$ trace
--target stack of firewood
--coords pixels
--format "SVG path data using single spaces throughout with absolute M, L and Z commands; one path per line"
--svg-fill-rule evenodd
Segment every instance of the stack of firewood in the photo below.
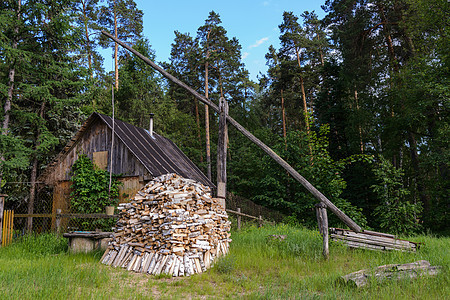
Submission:
M 112 240 L 101 260 L 103 264 L 126 268 L 127 270 L 157 275 L 163 273 L 170 274 L 174 276 L 188 276 L 206 271 L 219 256 L 227 254 L 229 248 L 230 236 L 230 225 L 227 214 L 216 198 L 212 198 L 210 194 L 210 188 L 192 180 L 181 177 L 175 174 L 167 174 L 155 178 L 142 188 L 129 203 L 123 203 L 119 205 L 119 219 L 115 227 Z

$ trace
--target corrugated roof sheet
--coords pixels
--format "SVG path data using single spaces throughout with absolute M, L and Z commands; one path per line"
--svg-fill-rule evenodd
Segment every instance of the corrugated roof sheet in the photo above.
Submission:
M 174 173 L 187 178 L 193 179 L 211 187 L 216 187 L 185 154 L 170 140 L 154 132 L 152 138 L 147 130 L 132 125 L 114 118 L 114 128 L 115 134 L 128 148 L 150 173 L 154 177 L 169 173 Z M 51 172 L 53 166 L 68 153 L 82 135 L 85 130 L 93 123 L 95 119 L 100 118 L 112 131 L 112 125 L 113 121 L 111 117 L 98 113 L 93 113 L 86 121 L 81 128 L 58 156 L 54 162 L 50 164 L 40 177 L 44 177 Z
M 214 187 L 214 185 L 184 153 L 169 139 L 153 132 L 153 137 L 151 137 L 147 130 L 132 125 L 119 120 L 115 119 L 115 133 L 130 150 L 154 177 L 164 174 L 171 173 L 176 173 L 181 176 L 188 178 L 194 179 L 209 186 Z M 97 114 L 112 130 L 112 117 L 97 113 Z

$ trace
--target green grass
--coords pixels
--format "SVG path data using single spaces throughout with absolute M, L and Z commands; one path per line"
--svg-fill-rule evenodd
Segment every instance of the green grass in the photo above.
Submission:
M 424 242 L 422 248 L 416 253 L 390 252 L 379 252 L 360 250 L 350 250 L 340 244 L 332 243 L 330 247 L 330 258 L 327 262 L 321 256 L 321 237 L 316 231 L 280 225 L 272 227 L 268 226 L 263 228 L 249 227 L 238 233 L 233 231 L 230 254 L 216 262 L 215 266 L 206 273 L 185 278 L 173 278 L 163 275 L 157 277 L 135 273 L 102 265 L 98 262 L 102 253 L 79 254 L 75 255 L 67 253 L 66 240 L 50 235 L 24 238 L 8 247 L 0 248 L 0 299 L 137 299 L 160 298 L 166 299 L 205 298 L 293 299 L 448 299 L 450 294 L 449 270 L 450 258 L 450 238 L 440 238 L 429 236 L 408 237 L 413 241 Z M 361 289 L 336 284 L 340 276 L 365 268 L 369 268 L 391 263 L 404 263 L 416 261 L 421 259 L 429 260 L 431 264 L 442 266 L 442 271 L 438 276 L 373 284 Z M 269 234 L 287 234 L 287 239 L 281 242 L 267 240 Z

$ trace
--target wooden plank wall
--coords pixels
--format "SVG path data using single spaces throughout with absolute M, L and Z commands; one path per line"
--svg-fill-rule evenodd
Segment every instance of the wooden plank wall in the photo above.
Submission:
M 69 181 L 63 181 L 58 183 L 54 186 L 53 193 L 52 218 L 52 230 L 55 230 L 56 214 L 57 209 L 61 209 L 61 213 L 69 213 L 70 187 L 72 183 Z M 60 225 L 65 227 L 65 226 L 69 219 L 61 220 L 66 223 Z
M 144 182 L 140 181 L 138 177 L 121 177 L 123 178 L 119 178 L 119 180 L 123 185 L 119 187 L 119 202 L 121 203 L 125 202 L 129 202 L 130 198 L 134 196 L 144 185 Z
M 72 213 L 70 210 L 70 195 L 71 189 L 70 189 L 72 182 L 70 181 L 63 181 L 58 183 L 54 186 L 53 195 L 52 218 L 51 230 L 55 230 L 56 222 L 56 215 L 57 209 L 61 209 L 61 213 L 65 214 Z M 140 181 L 140 177 L 123 177 L 118 180 L 124 184 L 119 188 L 119 203 L 126 202 L 137 193 L 138 190 L 143 187 L 144 183 L 143 181 Z M 66 228 L 69 218 L 61 218 L 61 228 Z
M 96 152 L 108 151 L 107 169 L 109 172 L 109 167 L 111 141 L 112 131 L 106 124 L 99 120 L 98 120 L 90 126 L 63 159 L 59 163 L 51 175 L 51 181 L 54 182 L 65 181 L 70 180 L 70 174 L 72 165 L 78 158 L 79 154 L 85 154 L 93 160 L 93 153 Z M 122 174 L 126 176 L 143 176 L 148 178 L 150 174 L 142 164 L 130 151 L 116 135 L 114 143 L 113 160 L 113 173 L 118 174 Z

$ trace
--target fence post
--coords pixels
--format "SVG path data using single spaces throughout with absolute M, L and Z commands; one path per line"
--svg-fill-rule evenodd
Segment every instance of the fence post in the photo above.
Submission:
M 4 197 L 5 197 L 8 195 L 0 194 L 0 248 L 2 244 L 3 231 L 2 233 L 3 227 L 3 221 L 4 203 Z
M 262 221 L 262 217 L 263 216 L 259 215 L 258 222 L 258 227 L 262 227 L 263 222 Z
M 241 215 L 238 214 L 237 217 L 237 228 L 239 232 L 241 229 Z M 237 212 L 239 213 L 241 212 L 241 208 L 237 208 Z
M 55 222 L 57 234 L 60 235 L 61 231 L 61 209 L 56 209 L 56 220 Z

